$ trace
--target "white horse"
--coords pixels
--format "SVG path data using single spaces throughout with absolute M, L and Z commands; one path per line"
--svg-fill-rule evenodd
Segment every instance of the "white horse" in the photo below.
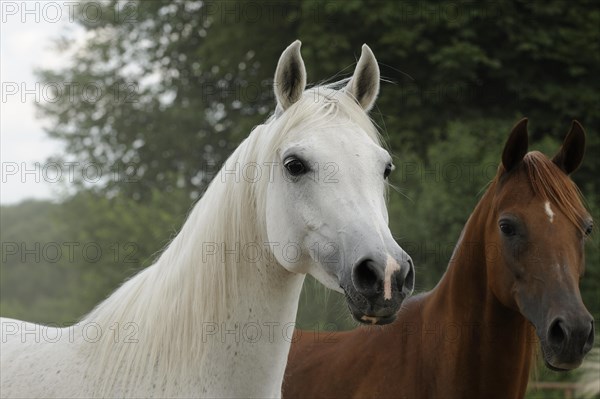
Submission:
M 306 90 L 306 71 L 300 53 L 300 41 L 296 41 L 283 52 L 276 69 L 274 86 L 278 105 L 274 115 L 263 125 L 258 126 L 233 153 L 193 209 L 179 234 L 154 264 L 129 280 L 74 327 L 55 328 L 9 319 L 2 320 L 1 397 L 279 397 L 301 288 L 307 272 L 326 286 L 345 294 L 352 314 L 358 321 L 369 324 L 391 323 L 403 299 L 413 291 L 414 271 L 410 258 L 395 242 L 389 230 L 385 198 L 385 179 L 392 168 L 390 155 L 381 147 L 378 134 L 366 112 L 372 107 L 379 91 L 379 68 L 372 52 L 365 44 L 354 74 L 345 87 L 319 86 Z

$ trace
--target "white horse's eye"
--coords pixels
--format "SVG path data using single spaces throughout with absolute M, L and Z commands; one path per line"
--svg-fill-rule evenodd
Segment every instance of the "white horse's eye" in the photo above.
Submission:
M 387 179 L 391 173 L 393 169 L 393 165 L 390 163 L 391 164 L 387 164 L 385 169 L 384 172 L 384 179 Z
M 307 169 L 305 165 L 302 161 L 297 158 L 293 157 L 289 157 L 284 163 L 284 166 L 291 176 L 299 176 L 306 173 Z

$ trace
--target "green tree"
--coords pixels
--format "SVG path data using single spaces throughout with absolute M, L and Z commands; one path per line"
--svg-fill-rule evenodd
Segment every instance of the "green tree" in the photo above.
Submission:
M 600 78 L 596 72 L 600 66 L 600 10 L 593 1 L 436 2 L 355 1 L 210 2 L 183 1 L 130 1 L 133 13 L 123 12 L 124 2 L 105 2 L 101 21 L 79 21 L 90 37 L 71 64 L 59 70 L 40 71 L 41 78 L 48 81 L 94 83 L 103 89 L 104 97 L 90 102 L 78 91 L 41 108 L 42 114 L 52 119 L 47 132 L 67 144 L 64 160 L 76 159 L 126 174 L 109 174 L 99 185 L 99 195 L 122 196 L 152 207 L 154 192 L 179 189 L 193 197 L 200 195 L 215 169 L 244 136 L 274 108 L 270 82 L 280 51 L 297 37 L 304 41 L 303 53 L 311 82 L 349 75 L 362 43 L 367 42 L 378 57 L 385 82 L 373 117 L 380 126 L 399 167 L 391 179 L 400 192 L 390 194 L 390 217 L 393 230 L 401 243 L 435 245 L 432 253 L 417 247 L 419 289 L 431 288 L 442 272 L 451 248 L 490 175 L 465 179 L 433 181 L 416 177 L 405 169 L 412 163 L 421 168 L 447 170 L 452 163 L 473 162 L 480 166 L 498 162 L 501 147 L 512 124 L 521 116 L 530 116 L 533 142 L 559 143 L 573 118 L 580 120 L 588 131 L 588 153 L 583 166 L 574 176 L 597 219 L 600 208 L 600 189 L 597 177 L 600 167 L 600 107 L 599 101 Z M 583 295 L 598 316 L 600 286 L 597 238 L 592 238 L 588 256 L 588 276 L 582 282 Z
M 122 196 L 109 199 L 91 192 L 83 191 L 60 204 L 34 201 L 1 208 L 1 230 L 0 309 L 3 317 L 10 317 L 44 323 L 72 323 L 91 310 L 125 280 L 150 264 L 179 229 L 190 206 L 189 193 L 182 190 L 163 193 L 154 190 L 147 204 Z

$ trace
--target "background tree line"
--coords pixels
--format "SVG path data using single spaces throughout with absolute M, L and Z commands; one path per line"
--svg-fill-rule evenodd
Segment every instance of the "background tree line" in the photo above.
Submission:
M 181 1 L 103 1 L 100 17 L 77 19 L 89 38 L 63 69 L 37 71 L 41 82 L 91 82 L 104 90 L 93 102 L 79 89 L 40 106 L 40 113 L 49 120 L 47 134 L 66 144 L 66 152 L 52 160 L 99 164 L 103 171 L 118 170 L 122 173 L 106 173 L 96 185 L 79 178 L 76 192 L 57 203 L 33 201 L 2 208 L 2 277 L 0 281 L 2 315 L 42 322 L 71 322 L 80 317 L 135 272 L 149 265 L 178 230 L 187 213 L 230 152 L 273 110 L 272 77 L 281 50 L 299 37 L 310 82 L 330 81 L 349 76 L 363 43 L 369 43 L 379 62 L 384 83 L 373 115 L 393 154 L 397 168 L 391 177 L 389 205 L 392 231 L 417 264 L 417 291 L 432 288 L 443 273 L 459 233 L 499 163 L 501 150 L 512 125 L 522 116 L 529 117 L 532 146 L 552 156 L 575 118 L 587 129 L 588 147 L 583 166 L 574 176 L 596 221 L 600 219 L 600 103 L 598 94 L 600 87 L 600 10 L 594 1 L 498 2 L 299 1 L 206 2 Z M 327 291 L 308 279 L 302 296 L 298 320 L 300 326 L 343 329 L 354 327 L 338 295 Z M 600 250 L 596 233 L 587 244 L 587 271 L 581 285 L 585 303 L 598 321 L 600 314 Z M 46 245 L 49 255 L 32 261 L 13 243 L 29 248 Z M 75 48 L 77 42 L 65 39 L 56 44 L 65 51 Z M 65 243 L 81 243 L 70 254 Z M 59 246 L 62 257 L 54 256 Z

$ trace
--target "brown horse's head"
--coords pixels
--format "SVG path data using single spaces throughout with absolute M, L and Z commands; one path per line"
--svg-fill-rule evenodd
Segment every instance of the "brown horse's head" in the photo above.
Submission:
M 486 255 L 489 267 L 488 281 L 494 295 L 506 306 L 518 311 L 533 324 L 540 341 L 544 359 L 547 366 L 555 370 L 568 370 L 578 367 L 593 344 L 594 336 L 593 318 L 583 304 L 578 285 L 584 271 L 584 240 L 592 231 L 592 220 L 582 203 L 578 189 L 569 176 L 581 163 L 585 147 L 585 134 L 581 125 L 575 120 L 557 155 L 551 160 L 537 151 L 527 153 L 528 144 L 527 119 L 523 119 L 513 129 L 503 151 L 502 162 L 493 189 L 492 211 L 488 217 L 486 228 Z

